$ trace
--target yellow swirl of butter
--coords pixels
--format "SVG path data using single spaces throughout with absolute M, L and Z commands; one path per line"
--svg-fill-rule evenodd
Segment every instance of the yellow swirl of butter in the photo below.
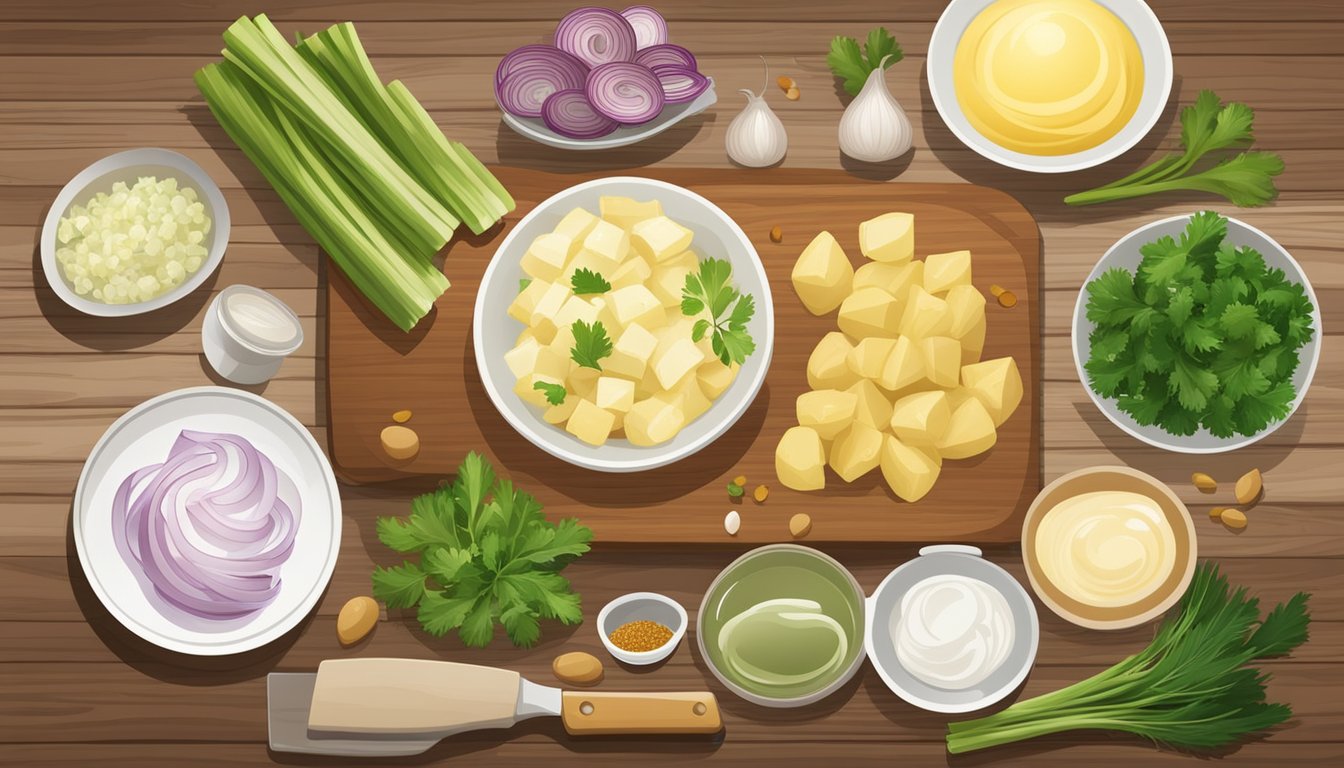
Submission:
M 1125 491 L 1099 491 L 1078 495 L 1061 501 L 1044 515 L 1036 531 L 1035 553 L 1043 574 L 1049 582 L 1075 600 L 1096 607 L 1121 607 L 1134 604 L 1152 595 L 1171 574 L 1176 562 L 1176 539 L 1170 524 L 1155 501 L 1141 494 Z
M 959 42 L 954 57 L 954 86 L 960 106 L 970 122 L 984 137 L 1009 150 L 1036 155 L 1065 155 L 1090 149 L 1115 136 L 1134 115 L 1142 95 L 1144 76 L 1142 55 L 1133 34 L 1119 18 L 1093 0 L 997 0 L 974 18 Z

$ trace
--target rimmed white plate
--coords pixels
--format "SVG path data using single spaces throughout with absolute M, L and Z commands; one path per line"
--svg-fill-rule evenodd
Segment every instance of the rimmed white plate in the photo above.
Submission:
M 547 146 L 562 149 L 582 151 L 603 150 L 632 145 L 659 134 L 688 118 L 704 111 L 717 102 L 713 79 L 710 77 L 710 86 L 691 102 L 666 105 L 660 114 L 651 121 L 637 125 L 623 125 L 608 135 L 594 139 L 575 139 L 563 136 L 549 129 L 541 118 L 525 118 L 514 116 L 501 108 L 502 121 L 519 135 Z
M 1007 167 L 1038 173 L 1063 173 L 1094 167 L 1115 158 L 1131 148 L 1153 128 L 1167 103 L 1173 82 L 1174 69 L 1170 47 L 1161 22 L 1143 0 L 1096 0 L 1128 26 L 1137 43 L 1144 63 L 1144 83 L 1139 105 L 1130 120 L 1113 136 L 1095 147 L 1081 152 L 1054 156 L 1025 154 L 1001 147 L 979 132 L 970 122 L 961 108 L 954 86 L 953 64 L 957 47 L 968 25 L 995 0 L 952 0 L 939 18 L 930 39 L 926 68 L 930 95 L 940 116 L 951 131 L 962 143 L 984 157 Z
M 338 553 L 342 527 L 341 504 L 335 478 L 324 453 L 305 427 L 282 408 L 256 395 L 220 386 L 179 389 L 151 399 L 123 414 L 101 437 L 85 463 L 73 501 L 73 527 L 77 555 L 92 589 L 109 612 L 130 631 L 159 647 L 185 654 L 211 657 L 239 653 L 267 645 L 296 626 L 316 605 L 333 572 Z M 113 542 L 111 502 L 119 485 L 131 472 L 163 460 L 182 429 L 231 433 L 244 437 L 296 483 L 302 507 L 293 552 L 281 568 L 279 594 L 269 606 L 248 617 L 222 622 L 194 619 L 183 614 L 168 615 L 146 592 L 143 575 L 124 561 Z

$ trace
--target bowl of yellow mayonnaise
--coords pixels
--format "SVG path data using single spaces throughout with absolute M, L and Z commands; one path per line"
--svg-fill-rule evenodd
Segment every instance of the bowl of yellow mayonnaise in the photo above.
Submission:
M 1109 630 L 1133 627 L 1159 617 L 1177 602 L 1192 580 L 1197 556 L 1196 536 L 1189 512 L 1177 496 L 1162 482 L 1140 471 L 1118 466 L 1089 468 L 1066 474 L 1045 487 L 1030 506 L 1023 524 L 1022 547 L 1028 578 L 1038 598 L 1060 617 L 1085 628 Z
M 1142 0 L 952 0 L 938 21 L 930 41 L 927 65 L 928 88 L 938 112 L 953 134 L 974 151 L 1002 165 L 1033 172 L 1054 173 L 1074 171 L 1099 165 L 1129 150 L 1155 125 L 1169 98 L 1174 73 L 1170 48 L 1159 20 Z

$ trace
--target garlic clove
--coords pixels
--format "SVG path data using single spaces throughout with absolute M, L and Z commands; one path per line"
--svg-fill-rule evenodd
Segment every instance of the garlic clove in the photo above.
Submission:
M 788 142 L 786 130 L 779 118 L 770 108 L 762 95 L 743 89 L 742 93 L 747 96 L 747 104 L 729 125 L 725 141 L 728 157 L 740 165 L 753 168 L 770 166 L 782 161 L 787 151 Z
M 892 160 L 908 152 L 913 145 L 913 128 L 903 109 L 887 88 L 884 65 L 880 65 L 869 74 L 864 86 L 842 115 L 838 131 L 840 149 L 847 156 L 858 161 L 878 163 Z

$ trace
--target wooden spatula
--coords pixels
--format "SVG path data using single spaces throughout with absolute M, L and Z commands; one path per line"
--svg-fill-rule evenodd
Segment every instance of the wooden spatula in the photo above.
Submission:
M 535 684 L 508 670 L 449 662 L 400 659 L 348 659 L 323 661 L 315 675 L 272 674 L 268 680 L 268 706 L 271 748 L 279 751 L 390 756 L 421 753 L 446 736 L 463 731 L 510 727 L 520 720 L 542 716 L 560 716 L 567 732 L 574 735 L 630 734 L 713 734 L 722 729 L 722 718 L 712 692 L 633 693 L 565 691 Z

